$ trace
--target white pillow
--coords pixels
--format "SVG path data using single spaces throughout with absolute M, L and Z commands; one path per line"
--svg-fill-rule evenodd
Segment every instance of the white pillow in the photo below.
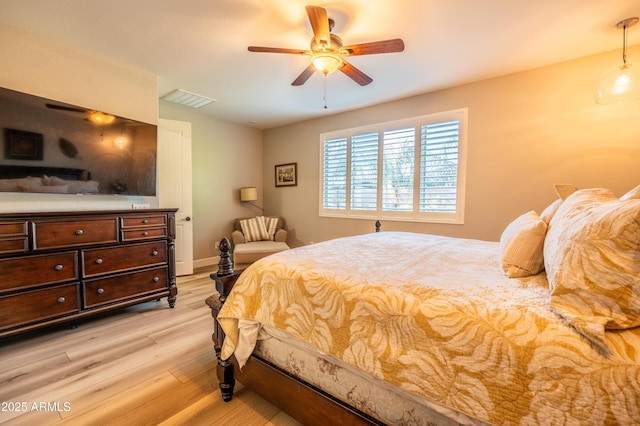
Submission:
M 546 224 L 550 224 L 549 223 L 559 207 L 563 200 L 559 198 L 552 203 L 544 209 L 540 215 L 540 217 Z
M 38 189 L 43 186 L 42 178 L 38 177 L 33 177 L 29 176 L 24 178 L 14 179 L 18 184 L 20 191 L 25 192 L 43 192 Z
M 518 217 L 506 227 L 501 236 L 500 241 L 501 263 L 503 269 L 509 278 L 524 277 L 540 273 L 544 269 L 543 248 L 547 225 L 535 211 L 530 211 Z
M 620 196 L 620 200 L 624 200 L 623 201 L 631 199 L 640 199 L 640 185 L 639 185 L 634 188 L 625 194 L 621 197 Z
M 544 245 L 544 261 L 551 292 L 551 305 L 556 312 L 599 347 L 606 351 L 605 329 L 624 329 L 640 326 L 640 199 L 620 200 L 608 189 L 586 189 L 577 191 L 563 202 L 550 223 Z

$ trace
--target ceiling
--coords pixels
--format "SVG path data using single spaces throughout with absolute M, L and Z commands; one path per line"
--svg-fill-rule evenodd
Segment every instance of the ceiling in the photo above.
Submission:
M 302 0 L 111 0 L 104 2 L 73 0 L 0 0 L 0 22 L 35 33 L 76 48 L 95 53 L 159 75 L 159 96 L 178 88 L 217 99 L 197 111 L 223 120 L 264 129 L 316 117 L 345 111 L 444 88 L 621 48 L 623 32 L 614 26 L 621 19 L 640 15 L 640 2 L 636 0 L 482 0 L 344 0 L 340 1 Z M 247 52 L 248 45 L 308 49 L 312 33 L 305 10 L 307 4 L 325 7 L 336 23 L 333 32 L 341 36 L 346 45 L 401 37 L 405 43 L 405 52 L 352 57 L 348 60 L 374 80 L 362 88 L 339 71 L 328 76 L 314 75 L 303 86 L 295 87 L 290 84 L 309 63 L 306 56 Z M 628 45 L 640 44 L 640 26 L 629 29 Z M 323 100 L 325 85 L 327 109 Z

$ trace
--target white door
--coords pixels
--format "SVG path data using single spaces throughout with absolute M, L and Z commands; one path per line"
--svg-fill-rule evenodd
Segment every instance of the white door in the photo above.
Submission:
M 192 181 L 191 123 L 164 119 L 159 119 L 158 132 L 158 167 L 159 173 L 158 195 L 160 208 L 178 208 L 176 215 L 176 236 L 175 247 L 176 275 L 189 275 L 193 273 Z

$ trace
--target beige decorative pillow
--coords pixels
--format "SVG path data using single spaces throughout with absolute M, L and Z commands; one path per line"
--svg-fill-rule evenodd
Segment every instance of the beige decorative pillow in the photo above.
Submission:
M 276 231 L 277 230 L 278 218 L 276 217 L 264 217 L 265 225 L 269 241 L 270 240 L 274 240 Z
M 577 191 L 563 202 L 550 222 L 544 245 L 544 261 L 551 292 L 551 304 L 555 311 L 593 342 L 602 348 L 606 348 L 605 329 L 623 329 L 640 326 L 640 199 L 620 200 L 608 189 L 586 189 Z
M 269 239 L 265 225 L 264 216 L 259 216 L 249 219 L 244 219 L 240 220 L 240 224 L 245 238 L 245 242 L 260 241 Z
M 545 208 L 540 215 L 543 221 L 548 224 L 556 212 L 560 205 L 567 197 L 579 189 L 574 184 L 554 184 L 554 192 L 558 195 L 559 199 L 555 201 Z
M 634 188 L 625 194 L 621 197 L 620 196 L 620 200 L 639 199 L 640 199 L 640 185 L 639 185 Z
M 552 203 L 544 209 L 540 215 L 540 218 L 548 225 L 550 221 L 555 214 L 556 212 L 563 200 L 559 198 Z
M 554 189 L 556 193 L 561 200 L 564 200 L 569 196 L 578 190 L 578 189 L 575 185 L 571 184 L 555 184 Z
M 25 192 L 50 192 L 42 189 L 43 185 L 43 181 L 41 177 L 33 177 L 29 176 L 24 178 L 14 179 L 18 184 L 20 191 Z
M 534 210 L 522 215 L 509 224 L 505 229 L 500 238 L 501 266 L 509 278 L 524 277 L 540 273 L 544 269 L 543 248 L 547 225 Z

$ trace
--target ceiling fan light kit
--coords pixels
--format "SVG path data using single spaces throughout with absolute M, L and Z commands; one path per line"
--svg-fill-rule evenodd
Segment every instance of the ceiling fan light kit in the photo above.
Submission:
M 332 53 L 328 53 L 320 52 L 322 53 L 317 53 L 312 56 L 312 63 L 315 69 L 322 74 L 327 75 L 332 73 L 339 69 L 342 64 L 342 61 L 338 55 Z
M 68 111 L 74 113 L 80 113 L 85 114 L 87 120 L 92 123 L 98 125 L 108 125 L 114 122 L 117 117 L 111 114 L 105 113 L 100 111 L 72 106 L 61 105 L 57 104 L 47 103 L 44 105 L 48 108 L 57 110 Z
M 608 70 L 601 75 L 597 82 L 594 94 L 597 104 L 620 104 L 632 101 L 640 100 L 640 70 L 637 65 L 628 64 L 626 58 L 628 28 L 638 23 L 639 17 L 631 17 L 623 20 L 617 23 L 615 27 L 623 29 L 623 64 Z
M 87 116 L 88 120 L 95 124 L 102 125 L 107 125 L 113 123 L 116 117 L 113 115 L 105 113 L 98 111 L 88 111 Z
M 344 46 L 341 38 L 335 34 L 330 33 L 334 25 L 334 21 L 328 18 L 326 9 L 316 6 L 306 6 L 307 13 L 314 35 L 311 40 L 310 50 L 304 50 L 255 46 L 249 46 L 248 50 L 252 52 L 298 54 L 307 55 L 311 57 L 310 65 L 293 81 L 292 85 L 297 86 L 303 85 L 316 70 L 325 76 L 339 70 L 361 86 L 367 85 L 373 81 L 370 77 L 345 60 L 345 56 L 352 56 L 398 52 L 403 52 L 405 43 L 400 39 L 395 39 Z

